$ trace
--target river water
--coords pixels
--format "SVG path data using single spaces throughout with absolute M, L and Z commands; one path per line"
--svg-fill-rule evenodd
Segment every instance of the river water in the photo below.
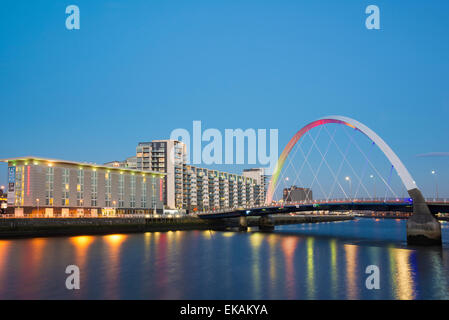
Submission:
M 248 232 L 187 231 L 128 234 L 0 240 L 0 299 L 449 299 L 449 224 L 442 222 L 444 248 L 422 248 L 406 247 L 405 220 L 360 218 L 352 221 L 281 226 L 271 233 L 262 233 L 252 229 Z M 65 285 L 68 276 L 65 272 L 67 265 L 77 265 L 80 270 L 80 290 L 68 290 Z M 365 272 L 368 265 L 375 265 L 379 268 L 380 289 L 367 289 L 365 283 L 368 276 Z

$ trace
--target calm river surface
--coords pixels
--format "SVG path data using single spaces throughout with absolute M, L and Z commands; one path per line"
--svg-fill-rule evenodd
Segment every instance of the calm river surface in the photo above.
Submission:
M 159 232 L 152 233 L 0 240 L 0 299 L 354 299 L 449 299 L 449 223 L 442 223 L 444 247 L 440 249 L 407 247 L 405 240 L 405 220 L 378 220 L 361 218 L 353 221 L 327 223 L 280 226 L 272 233 L 261 233 L 254 230 L 246 233 L 197 231 Z M 81 290 L 66 290 L 66 265 L 78 265 L 81 272 Z M 365 270 L 368 265 L 377 265 L 380 270 L 380 290 L 368 290 L 365 286 L 366 277 Z

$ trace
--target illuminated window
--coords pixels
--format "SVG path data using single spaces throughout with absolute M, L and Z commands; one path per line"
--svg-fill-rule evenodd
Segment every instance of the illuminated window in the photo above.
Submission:
M 154 177 L 151 178 L 152 183 L 151 194 L 151 208 L 156 208 L 156 178 Z
M 107 207 L 111 207 L 112 202 L 111 199 L 112 181 L 111 173 L 108 173 L 108 171 L 105 175 L 105 206 Z
M 83 206 L 84 198 L 84 171 L 83 169 L 79 169 L 77 172 L 77 206 Z
M 130 176 L 131 181 L 130 190 L 130 207 L 133 208 L 136 206 L 136 177 L 133 175 Z
M 141 206 L 142 208 L 146 208 L 147 204 L 147 182 L 145 177 L 142 178 L 142 183 L 141 188 L 142 186 L 141 193 Z
M 63 168 L 62 171 L 62 185 L 63 187 L 61 201 L 62 206 L 68 206 L 69 204 L 69 184 L 70 170 L 65 168 Z
M 51 206 L 53 205 L 54 193 L 54 168 L 52 167 L 47 167 L 46 170 L 46 193 L 45 204 Z
M 19 205 L 17 206 L 23 205 L 24 199 L 24 175 L 25 167 L 23 166 L 17 166 L 16 168 L 15 183 L 15 205 Z
M 118 178 L 119 178 L 118 185 L 118 204 L 119 208 L 123 208 L 124 206 L 124 175 L 122 174 L 120 174 Z
M 92 171 L 91 176 L 91 206 L 97 206 L 98 188 L 98 176 L 96 171 Z

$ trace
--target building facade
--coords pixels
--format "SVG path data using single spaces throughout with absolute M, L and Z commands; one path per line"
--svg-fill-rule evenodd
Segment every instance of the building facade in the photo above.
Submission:
M 133 156 L 126 159 L 127 160 L 119 161 L 111 161 L 104 164 L 104 165 L 116 167 L 126 168 L 133 169 L 137 169 L 137 162 L 136 164 L 137 159 L 136 156 Z
M 197 167 L 189 165 L 185 165 L 183 171 L 183 201 L 182 208 L 193 212 L 200 211 L 211 211 L 229 208 L 239 208 L 261 206 L 264 202 L 264 198 L 261 198 L 260 190 L 260 186 L 255 178 L 220 171 Z
M 163 173 L 165 174 L 162 187 L 163 201 L 168 209 L 182 208 L 183 198 L 183 167 L 186 162 L 186 147 L 184 143 L 176 140 L 154 140 L 150 142 L 140 142 L 136 148 L 136 168 L 140 170 L 151 170 Z
M 291 186 L 293 187 L 283 189 L 283 201 L 286 202 L 298 202 L 309 201 L 313 200 L 313 194 L 311 189 L 309 188 L 303 188 L 295 186 Z
M 149 214 L 163 211 L 162 182 L 166 174 L 147 170 L 142 170 L 106 165 L 31 157 L 0 160 L 8 163 L 8 190 L 7 194 L 8 212 L 23 215 L 38 213 L 51 217 L 82 216 L 112 216 L 118 214 Z
M 247 207 L 260 206 L 264 204 L 266 191 L 266 177 L 263 169 L 247 169 L 240 175 L 198 167 L 187 164 L 187 155 L 185 143 L 175 140 L 156 140 L 149 142 L 140 142 L 136 148 L 136 168 L 142 170 L 152 170 L 166 174 L 163 185 L 163 197 L 166 208 L 171 209 L 184 209 L 190 212 L 216 210 L 227 208 Z
M 265 169 L 263 168 L 252 168 L 248 169 L 244 169 L 243 172 L 243 176 L 251 178 L 253 178 L 255 181 L 256 186 L 255 191 L 255 197 L 257 202 L 261 204 L 264 204 L 266 198 L 267 190 L 269 184 L 270 176 L 265 174 Z

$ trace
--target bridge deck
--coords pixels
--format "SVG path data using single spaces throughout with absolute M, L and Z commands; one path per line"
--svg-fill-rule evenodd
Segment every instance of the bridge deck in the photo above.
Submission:
M 331 203 L 317 203 L 288 205 L 280 206 L 249 208 L 230 209 L 226 211 L 201 213 L 197 215 L 204 219 L 214 219 L 229 218 L 243 216 L 258 216 L 290 213 L 295 212 L 318 211 L 371 211 L 384 212 L 388 211 L 393 212 L 413 212 L 413 204 L 410 202 L 336 202 Z M 449 203 L 437 203 L 433 202 L 428 204 L 429 208 L 432 214 L 443 213 L 449 213 Z

